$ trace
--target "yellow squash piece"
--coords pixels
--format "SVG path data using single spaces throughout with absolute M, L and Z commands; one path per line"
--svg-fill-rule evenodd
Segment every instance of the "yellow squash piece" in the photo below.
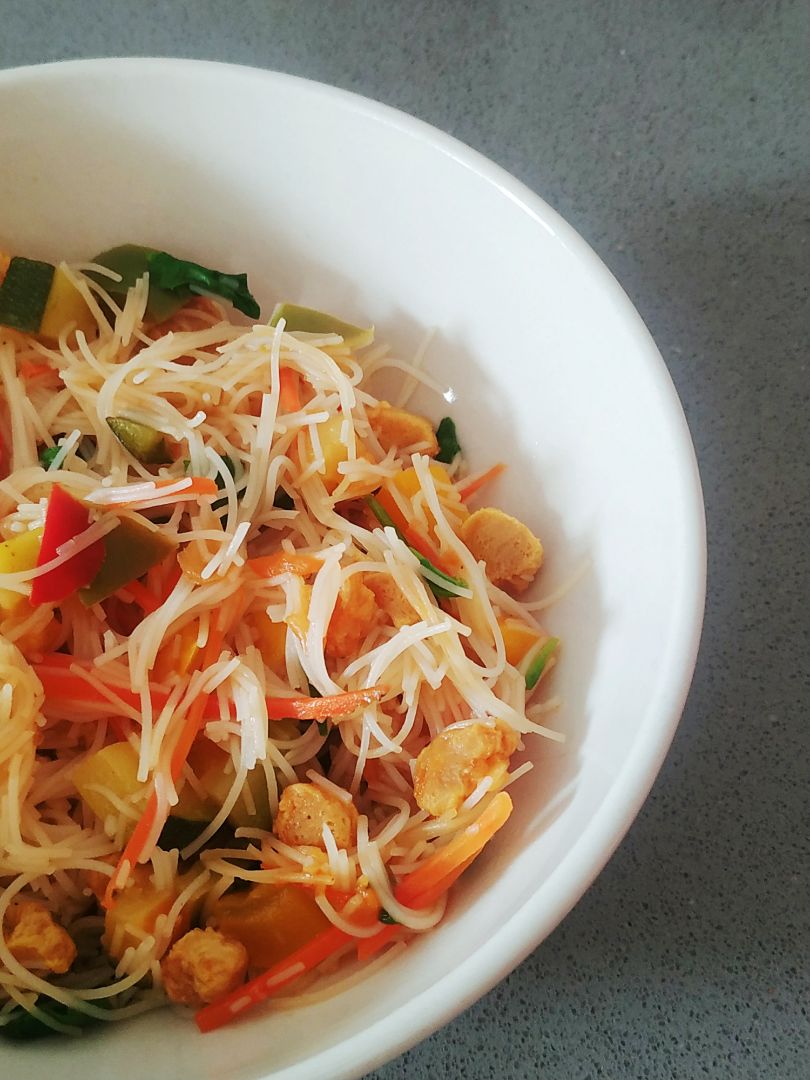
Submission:
M 82 799 L 103 822 L 111 814 L 120 812 L 114 801 L 102 789 L 106 789 L 113 796 L 131 806 L 138 816 L 144 810 L 150 788 L 148 784 L 139 782 L 137 778 L 138 754 L 129 742 L 118 742 L 105 747 L 84 759 L 73 771 L 73 782 Z M 173 816 L 193 821 L 209 821 L 214 816 L 211 808 L 199 798 L 189 785 L 185 783 L 179 794 L 179 802 L 173 809 Z M 130 832 L 136 823 L 133 817 Z
M 119 961 L 128 946 L 137 946 L 145 935 L 156 934 L 159 916 L 168 914 L 178 896 L 188 886 L 195 871 L 177 878 L 170 888 L 157 889 L 151 880 L 150 866 L 135 866 L 125 888 L 118 894 L 115 904 L 105 912 L 105 928 L 102 942 L 108 954 Z M 195 898 L 184 907 L 176 921 L 171 936 L 172 942 L 186 933 L 201 902 Z
M 248 890 L 226 893 L 209 907 L 207 923 L 229 937 L 240 941 L 248 951 L 250 968 L 254 970 L 266 970 L 295 951 L 331 924 L 319 909 L 310 893 L 295 885 L 255 885 Z
M 194 744 L 189 755 L 189 764 L 207 797 L 209 809 L 208 818 L 212 818 L 223 804 L 229 793 L 234 779 L 234 773 L 230 764 L 230 754 L 207 738 L 199 738 Z M 246 782 L 255 804 L 255 810 L 251 811 L 241 795 L 228 816 L 228 820 L 234 827 L 249 827 L 269 829 L 271 824 L 268 791 L 263 767 L 259 765 L 248 773 Z M 180 816 L 180 810 L 176 809 L 174 813 Z
M 0 573 L 13 573 L 33 569 L 37 564 L 43 532 L 41 528 L 21 533 L 0 544 Z M 26 600 L 24 595 L 6 589 L 0 589 L 0 613 L 9 614 L 17 611 Z
M 542 634 L 534 628 L 518 619 L 513 617 L 506 617 L 498 620 L 506 651 L 506 658 L 509 664 L 517 667 L 532 648 L 541 640 Z
M 84 298 L 61 267 L 57 266 L 55 270 L 45 309 L 43 313 L 38 335 L 46 344 L 55 345 L 63 329 L 70 324 L 74 324 L 74 329 L 83 331 L 87 336 L 97 326 Z

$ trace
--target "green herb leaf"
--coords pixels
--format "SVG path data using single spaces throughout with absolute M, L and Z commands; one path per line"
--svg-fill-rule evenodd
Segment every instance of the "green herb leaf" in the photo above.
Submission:
M 327 736 L 329 731 L 328 722 L 324 720 L 325 721 L 317 721 L 317 728 L 320 735 L 324 737 Z
M 400 925 L 400 923 L 394 918 L 383 908 L 379 912 L 378 918 L 379 922 L 389 925 Z
M 454 421 L 449 417 L 444 417 L 440 422 L 436 430 L 436 435 L 439 446 L 439 451 L 434 460 L 442 463 L 451 464 L 455 458 L 462 450 L 458 440 Z
M 39 455 L 40 464 L 46 469 L 50 468 L 59 452 L 60 447 L 56 446 L 43 448 Z
M 385 509 L 374 496 L 368 496 L 365 501 L 383 527 L 390 527 L 394 529 L 399 537 L 407 546 L 423 567 L 449 584 L 466 588 L 466 582 L 462 579 L 453 577 L 440 570 L 428 559 L 410 545 L 396 526 L 392 519 Z M 446 590 L 441 584 L 426 578 L 426 583 L 437 599 L 453 597 L 457 595 L 453 590 Z
M 0 1036 L 15 1041 L 32 1041 L 48 1036 L 54 1036 L 62 1034 L 44 1023 L 21 1006 L 8 1013 L 8 1020 L 4 1017 L 0 1032 Z M 59 1002 L 48 999 L 42 1000 L 41 995 L 36 1002 L 37 1008 L 52 1018 L 79 1030 L 101 1022 L 98 1018 L 87 1015 Z M 93 1003 L 103 1008 L 107 1007 L 103 999 Z
M 190 261 L 178 259 L 165 252 L 154 252 L 147 257 L 151 282 L 161 288 L 171 291 L 186 289 L 197 295 L 213 294 L 229 301 L 236 309 L 253 318 L 260 317 L 260 307 L 248 289 L 247 274 L 229 274 L 214 270 Z
M 560 644 L 559 638 L 551 637 L 539 650 L 530 663 L 525 674 L 525 682 L 527 690 L 531 690 L 535 687 L 547 665 L 549 660 Z

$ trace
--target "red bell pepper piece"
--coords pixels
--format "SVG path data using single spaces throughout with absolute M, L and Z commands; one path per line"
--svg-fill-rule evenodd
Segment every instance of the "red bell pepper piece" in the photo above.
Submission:
M 99 540 L 75 555 L 60 566 L 34 579 L 32 583 L 31 603 L 60 602 L 93 580 L 100 568 L 104 558 L 105 548 L 103 540 Z M 89 511 L 85 506 L 66 492 L 58 485 L 53 485 L 48 503 L 41 546 L 37 566 L 41 566 L 57 557 L 57 549 L 70 540 L 82 534 L 90 525 Z

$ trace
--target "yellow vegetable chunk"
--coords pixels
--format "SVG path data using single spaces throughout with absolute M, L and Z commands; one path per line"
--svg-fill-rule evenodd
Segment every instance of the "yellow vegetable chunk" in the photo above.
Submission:
M 341 441 L 341 433 L 345 417 L 340 414 L 336 414 L 327 420 L 315 425 L 324 463 L 323 470 L 320 475 L 328 494 L 332 494 L 345 477 L 339 470 L 339 466 L 348 460 L 349 453 L 347 446 Z M 357 498 L 374 490 L 379 485 L 379 479 L 372 478 L 367 481 L 353 483 L 344 498 Z M 365 444 L 356 437 L 356 453 L 358 458 L 369 460 L 370 456 Z
M 230 756 L 227 752 L 207 738 L 200 738 L 194 744 L 189 755 L 189 765 L 197 778 L 200 786 L 208 798 L 208 803 L 213 812 L 209 812 L 209 819 L 222 806 L 230 791 L 234 780 L 234 774 Z M 271 819 L 266 779 L 263 767 L 259 765 L 247 774 L 246 785 L 252 797 L 254 808 L 250 808 L 241 794 L 228 816 L 228 820 L 234 827 L 249 827 L 270 829 Z
M 168 914 L 176 899 L 191 880 L 190 875 L 178 877 L 170 888 L 157 889 L 151 880 L 150 866 L 135 866 L 125 888 L 118 893 L 116 903 L 105 912 L 105 928 L 102 940 L 105 949 L 109 955 L 119 961 L 128 946 L 137 946 L 145 935 L 152 935 L 159 931 L 158 920 L 160 916 Z M 175 923 L 170 940 L 175 941 L 188 930 L 200 902 L 196 898 L 183 908 Z
M 158 652 L 153 669 L 153 673 L 159 682 L 166 682 L 173 676 L 184 676 L 194 669 L 201 650 L 197 643 L 199 628 L 197 620 L 193 620 L 184 626 L 175 634 L 170 639 Z
M 395 489 L 407 505 L 420 490 L 420 483 L 415 469 L 411 467 L 391 477 L 380 490 L 375 497 L 400 530 L 413 523 L 400 509 L 391 489 Z M 451 523 L 463 520 L 467 516 L 467 511 L 451 482 L 446 468 L 441 464 L 432 462 L 429 467 L 442 507 L 449 516 Z M 432 535 L 435 527 L 435 519 L 426 505 L 423 510 Z
M 242 943 L 248 951 L 250 968 L 255 971 L 266 970 L 298 949 L 331 924 L 317 906 L 310 893 L 294 885 L 275 886 L 260 884 L 247 890 L 226 893 L 210 906 L 207 923 L 221 933 Z
M 74 329 L 83 331 L 87 336 L 95 328 L 96 322 L 89 309 L 85 300 L 62 267 L 56 266 L 45 309 L 43 313 L 38 335 L 46 344 L 55 345 L 61 332 L 70 324 L 74 324 Z
M 32 569 L 36 566 L 41 545 L 43 530 L 39 528 L 21 533 L 0 544 L 0 573 L 14 573 Z M 25 596 L 7 589 L 0 589 L 0 612 L 7 614 L 17 611 L 26 600 Z
M 248 620 L 250 626 L 253 632 L 256 645 L 260 652 L 264 663 L 271 670 L 282 680 L 286 680 L 287 676 L 285 653 L 286 647 L 287 625 L 283 622 L 273 622 L 265 611 L 260 610 L 252 614 Z
M 82 799 L 103 822 L 110 815 L 117 815 L 121 812 L 113 800 L 102 789 L 108 789 L 109 793 L 117 799 L 131 806 L 137 816 L 143 812 L 150 789 L 148 784 L 140 783 L 137 778 L 138 754 L 129 742 L 122 741 L 105 747 L 84 759 L 73 771 L 73 782 Z M 179 802 L 173 809 L 173 816 L 195 821 L 210 821 L 214 812 L 204 801 L 200 799 L 189 785 L 185 783 L 179 794 Z M 133 829 L 136 823 L 134 817 L 128 824 L 128 832 Z
M 520 664 L 526 655 L 541 639 L 544 635 L 535 628 L 514 617 L 507 617 L 498 620 L 504 643 L 508 663 L 516 667 Z

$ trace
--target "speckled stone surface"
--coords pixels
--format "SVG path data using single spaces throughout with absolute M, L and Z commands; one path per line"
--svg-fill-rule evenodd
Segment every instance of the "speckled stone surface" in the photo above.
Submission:
M 810 245 L 810 5 L 804 0 L 591 0 L 363 2 L 108 0 L 0 0 L 0 67 L 70 57 L 132 53 L 213 58 L 272 67 L 330 82 L 406 109 L 482 150 L 536 189 L 588 239 L 626 288 L 659 343 L 685 406 L 700 460 L 708 513 L 710 580 L 705 634 L 693 690 L 671 754 L 644 810 L 607 869 L 562 926 L 507 980 L 447 1028 L 373 1075 L 378 1080 L 461 1078 L 807 1080 L 810 1075 L 810 696 L 808 575 L 810 523 L 810 426 L 808 380 Z

